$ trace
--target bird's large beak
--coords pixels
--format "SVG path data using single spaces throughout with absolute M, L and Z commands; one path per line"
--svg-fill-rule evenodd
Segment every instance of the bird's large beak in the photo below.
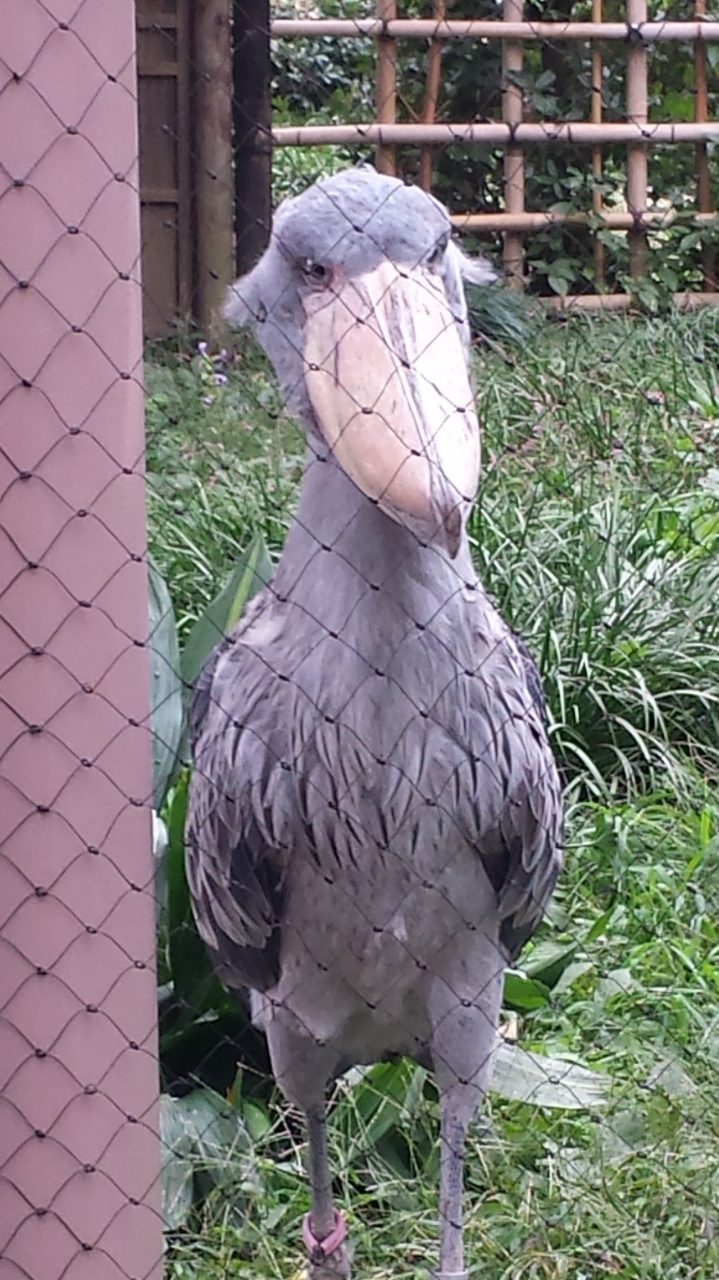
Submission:
M 386 261 L 369 274 L 345 280 L 305 298 L 305 381 L 318 424 L 340 465 L 362 491 L 395 520 L 413 530 L 423 542 L 440 542 L 454 558 L 460 545 L 464 521 L 478 486 L 480 458 L 480 435 L 461 336 L 439 278 L 422 269 L 404 270 Z

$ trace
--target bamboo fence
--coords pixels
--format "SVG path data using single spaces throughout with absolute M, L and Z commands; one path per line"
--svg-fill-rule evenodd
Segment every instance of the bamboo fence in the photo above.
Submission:
M 649 21 L 647 0 L 627 0 L 625 22 L 604 22 L 602 0 L 592 0 L 592 21 L 534 22 L 525 20 L 524 0 L 503 0 L 501 20 L 446 19 L 446 0 L 433 0 L 432 19 L 398 19 L 396 0 L 378 0 L 375 19 L 277 19 L 271 24 L 273 38 L 373 39 L 377 44 L 375 122 L 277 127 L 271 133 L 276 146 L 375 145 L 379 170 L 395 173 L 397 147 L 420 147 L 420 186 L 431 189 L 433 149 L 454 145 L 501 145 L 504 149 L 504 211 L 457 213 L 452 220 L 458 228 L 478 234 L 501 231 L 504 238 L 504 267 L 511 288 L 524 288 L 524 237 L 550 226 L 585 226 L 595 233 L 605 228 L 628 233 L 630 274 L 637 282 L 646 275 L 649 231 L 680 220 L 700 229 L 718 220 L 712 202 L 708 143 L 719 139 L 719 122 L 710 120 L 706 44 L 719 41 L 719 21 L 706 19 L 706 0 L 695 0 L 694 21 Z M 582 41 L 591 45 L 591 99 L 589 121 L 524 121 L 523 92 L 517 75 L 522 70 L 525 41 Z M 502 41 L 502 119 L 493 121 L 448 123 L 436 121 L 440 88 L 442 47 L 447 41 Z M 586 212 L 532 211 L 525 207 L 525 148 L 530 145 L 569 145 L 590 147 L 593 182 L 591 209 Z M 695 121 L 654 122 L 649 119 L 648 48 L 665 41 L 694 45 Z M 649 165 L 653 145 L 695 145 L 698 207 L 694 212 L 650 208 Z M 426 82 L 419 121 L 399 122 L 396 42 L 401 39 L 429 41 Z M 621 41 L 627 45 L 625 121 L 607 121 L 603 118 L 601 41 Z M 609 144 L 626 144 L 626 211 L 605 209 L 602 197 L 603 147 Z M 630 304 L 629 294 L 596 294 L 548 301 L 559 309 L 569 305 L 613 309 Z M 719 302 L 713 246 L 706 242 L 702 248 L 703 294 L 695 296 L 699 305 Z M 605 285 L 605 250 L 599 234 L 594 235 L 594 273 L 599 290 Z M 692 295 L 676 295 L 678 305 L 687 306 Z

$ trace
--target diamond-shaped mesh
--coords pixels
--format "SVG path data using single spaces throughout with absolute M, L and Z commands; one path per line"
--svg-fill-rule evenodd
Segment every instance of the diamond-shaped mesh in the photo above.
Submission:
M 133 5 L 30 2 L 5 5 L 0 42 L 0 228 L 2 271 L 0 362 L 0 523 L 2 534 L 0 718 L 2 958 L 0 1128 L 0 1273 L 8 1277 L 151 1277 L 161 1271 L 156 999 L 150 812 L 141 314 Z
M 271 12 L 261 0 L 4 0 L 0 42 L 0 1280 L 129 1280 L 287 1276 L 308 1263 L 312 1280 L 357 1275 L 466 1277 L 712 1277 L 717 1271 L 716 1047 L 719 682 L 716 313 L 711 157 L 717 24 L 702 6 L 503 5 L 493 6 L 298 5 Z M 553 324 L 546 311 L 640 309 L 650 315 Z M 699 315 L 658 314 L 679 293 L 708 304 Z

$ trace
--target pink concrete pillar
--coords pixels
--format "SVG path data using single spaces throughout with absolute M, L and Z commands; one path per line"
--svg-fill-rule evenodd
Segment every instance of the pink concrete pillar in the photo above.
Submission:
M 161 1273 L 156 1035 L 148 713 L 147 633 L 136 103 L 133 0 L 4 0 L 0 28 L 0 1280 L 157 1280 Z

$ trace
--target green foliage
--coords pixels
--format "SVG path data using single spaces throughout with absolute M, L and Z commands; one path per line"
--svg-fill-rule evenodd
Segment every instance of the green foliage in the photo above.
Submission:
M 507 343 L 514 346 L 526 343 L 544 323 L 544 316 L 539 312 L 537 304 L 523 294 L 508 289 L 499 283 L 489 286 L 467 286 L 467 298 L 470 324 L 473 337 L 499 343 Z
M 229 1102 L 208 1088 L 195 1090 L 179 1099 L 163 1093 L 160 1102 L 160 1131 L 162 1150 L 163 1217 L 166 1229 L 175 1231 L 186 1225 L 196 1204 L 208 1200 L 213 1193 L 226 1191 L 231 1186 L 233 1194 L 232 1207 L 236 1225 L 242 1224 L 241 1201 L 238 1195 L 238 1182 L 249 1182 L 253 1175 L 254 1155 L 252 1140 L 238 1113 Z
M 545 673 L 555 746 L 568 774 L 583 790 L 604 796 L 669 787 L 689 795 L 700 772 L 716 778 L 719 761 L 719 617 L 715 605 L 719 567 L 716 532 L 719 504 L 712 460 L 717 437 L 716 379 L 704 366 L 719 348 L 717 317 L 707 316 L 633 329 L 624 319 L 606 323 L 601 329 L 608 347 L 598 358 L 593 345 L 594 327 L 580 322 L 561 331 L 561 339 L 527 348 L 518 362 L 478 378 L 489 458 L 472 524 L 482 579 L 534 650 Z M 687 360 L 687 336 L 696 334 L 696 359 Z
M 326 123 L 340 124 L 350 121 L 368 121 L 374 117 L 374 45 L 368 41 L 344 41 L 323 38 L 298 40 L 274 40 L 272 46 L 273 72 L 272 112 L 274 125 Z M 298 194 L 320 177 L 327 176 L 357 162 L 373 160 L 373 147 L 276 148 L 273 152 L 273 201 L 276 206 L 281 200 Z M 347 19 L 366 16 L 372 12 L 364 0 L 322 0 L 322 16 Z M 274 16 L 296 17 L 294 6 L 276 8 Z
M 210 653 L 224 636 L 237 624 L 245 606 L 261 587 L 267 585 L 272 575 L 272 566 L 263 537 L 259 534 L 254 537 L 249 546 L 239 559 L 222 591 L 194 624 L 183 646 L 182 661 L 182 676 L 184 684 L 189 687 L 193 685 Z
M 303 463 L 304 441 L 298 428 L 286 419 L 272 374 L 262 357 L 248 339 L 240 341 L 224 372 L 210 374 L 227 380 L 208 385 L 207 358 L 198 351 L 192 356 L 159 349 L 146 368 L 146 405 L 149 533 L 157 565 L 171 586 L 181 642 L 223 585 L 240 547 L 246 547 L 261 529 L 270 552 L 278 552 L 284 540 Z
M 648 277 L 639 284 L 629 275 L 627 234 L 602 230 L 607 289 L 630 291 L 641 305 L 653 310 L 665 305 L 673 291 L 701 287 L 701 248 L 716 233 L 708 228 L 688 228 L 681 215 L 697 205 L 696 151 L 692 144 L 650 148 L 650 203 L 680 215 L 678 224 L 651 232 Z M 276 124 L 369 122 L 375 118 L 375 57 L 372 41 L 321 39 L 274 43 L 274 110 Z M 625 209 L 626 146 L 604 146 L 602 177 L 594 176 L 588 148 L 562 145 L 525 147 L 525 199 L 527 209 L 588 213 L 597 186 L 607 208 Z M 590 46 L 581 42 L 536 42 L 524 44 L 522 71 L 511 73 L 510 81 L 522 90 L 524 119 L 531 122 L 589 120 L 592 95 Z M 500 41 L 447 41 L 443 48 L 441 88 L 437 119 L 446 122 L 494 121 L 502 117 L 502 74 Z M 495 146 L 454 145 L 435 151 L 434 193 L 456 212 L 494 211 L 504 207 L 503 149 Z M 589 227 L 550 227 L 526 237 L 530 292 L 561 295 L 585 292 L 598 287 Z M 649 47 L 649 121 L 687 121 L 695 119 L 694 73 L 691 46 L 659 41 Z M 349 162 L 373 160 L 373 148 L 276 148 L 273 160 L 276 201 Z M 407 40 L 397 44 L 400 119 L 420 120 L 427 73 L 426 43 Z M 626 43 L 614 41 L 603 44 L 602 108 L 604 121 L 626 120 Z M 526 18 L 544 21 L 591 20 L 590 0 L 553 0 L 528 5 Z M 326 17 L 374 16 L 374 7 L 365 0 L 340 5 L 338 0 L 322 0 L 317 13 Z M 709 118 L 715 119 L 719 105 L 719 46 L 708 44 Z M 498 12 L 495 0 L 465 0 L 455 18 L 495 19 Z M 399 172 L 410 181 L 418 178 L 419 148 L 402 147 L 399 152 Z M 674 20 L 694 19 L 693 0 L 677 0 L 665 14 Z M 604 7 L 604 21 L 627 21 L 624 2 L 609 0 Z M 429 17 L 431 5 L 413 0 L 402 6 L 401 17 Z M 498 251 L 502 242 L 497 235 L 490 237 L 489 248 Z

